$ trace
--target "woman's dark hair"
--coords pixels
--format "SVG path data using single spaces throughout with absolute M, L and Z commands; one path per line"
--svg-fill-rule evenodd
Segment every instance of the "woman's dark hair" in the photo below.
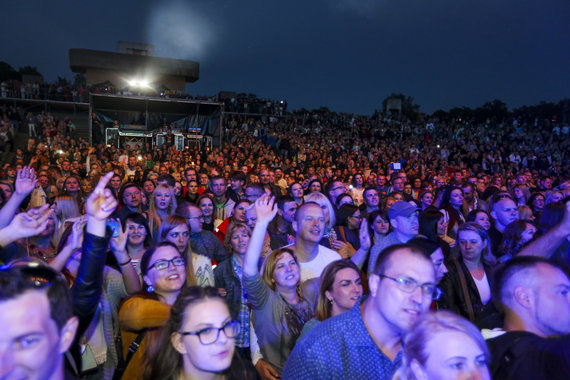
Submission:
M 178 248 L 173 243 L 165 241 L 166 242 L 161 242 L 154 246 L 146 250 L 141 258 L 140 263 L 140 268 L 142 276 L 144 276 L 148 273 L 150 261 L 157 249 L 168 246 L 174 248 L 178 253 Z
M 178 374 L 183 368 L 183 360 L 182 356 L 174 347 L 171 340 L 173 335 L 181 331 L 187 311 L 188 307 L 193 304 L 208 299 L 217 299 L 225 303 L 224 298 L 220 296 L 217 289 L 213 287 L 207 287 L 192 286 L 183 288 L 171 308 L 169 318 L 164 326 L 160 336 L 158 344 L 153 347 L 149 346 L 145 353 L 145 361 L 148 363 L 144 370 L 143 379 L 150 380 L 164 380 L 176 378 Z
M 388 222 L 389 224 L 389 218 L 387 212 L 383 209 L 377 209 L 370 213 L 367 218 L 369 228 L 373 229 L 372 228 L 372 227 L 377 217 L 380 216 L 383 220 Z
M 477 209 L 470 211 L 466 218 L 466 222 L 475 222 L 476 218 L 478 213 L 482 213 L 486 214 L 489 218 L 490 220 L 490 216 L 488 212 L 482 209 Z
M 307 190 L 310 192 L 311 185 L 314 183 L 319 183 L 321 190 L 319 191 L 323 192 L 324 190 L 323 185 L 321 181 L 317 179 L 314 179 L 310 181 L 308 185 Z
M 356 206 L 352 204 L 343 204 L 339 209 L 337 214 L 337 216 L 338 214 L 337 225 L 342 226 L 348 227 L 347 220 L 348 218 L 352 216 L 359 210 L 358 206 Z
M 352 196 L 350 194 L 345 192 L 338 195 L 336 199 L 336 203 L 335 205 L 338 209 L 338 205 L 340 204 L 341 199 L 347 197 L 351 199 L 351 204 L 354 204 L 354 200 Z
M 537 197 L 542 197 L 545 202 L 546 198 L 542 192 L 533 192 L 526 203 L 531 209 L 535 215 L 536 216 L 537 216 L 536 213 L 542 210 L 539 210 L 535 209 L 534 204 L 533 204 Z
M 462 222 L 460 213 L 464 216 L 466 215 L 465 202 L 458 210 L 450 204 L 451 196 L 452 192 L 456 190 L 460 191 L 463 196 L 464 192 L 462 188 L 457 186 L 447 186 L 444 190 L 442 201 L 441 208 L 446 210 L 449 215 L 448 234 L 453 237 L 455 237 L 452 232 L 455 226 L 461 226 Z
M 565 210 L 565 202 L 558 202 L 556 203 L 550 203 L 544 207 L 540 216 L 538 227 L 540 234 L 544 234 L 548 232 L 552 228 L 560 223 L 563 218 Z
M 519 220 L 512 222 L 506 227 L 504 231 L 502 240 L 498 248 L 497 257 L 500 257 L 505 255 L 509 255 L 513 257 L 521 250 L 524 245 L 522 241 L 522 235 L 526 228 L 527 224 L 532 224 L 532 222 L 527 220 Z
M 424 236 L 430 240 L 437 242 L 438 240 L 437 226 L 440 219 L 444 217 L 440 210 L 433 206 L 429 206 L 419 215 L 419 234 Z
M 142 214 L 138 213 L 132 213 L 127 215 L 123 220 L 121 224 L 122 224 L 123 231 L 126 231 L 126 227 L 127 219 L 139 225 L 143 225 L 146 231 L 146 236 L 143 245 L 146 249 L 147 248 L 151 247 L 153 243 L 150 228 L 147 220 Z
M 417 236 L 406 243 L 417 247 L 423 254 L 424 252 L 425 257 L 431 260 L 431 254 L 441 247 L 437 242 L 422 236 Z

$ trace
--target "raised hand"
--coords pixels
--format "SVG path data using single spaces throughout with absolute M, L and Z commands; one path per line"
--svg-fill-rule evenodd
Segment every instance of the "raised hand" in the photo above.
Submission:
M 366 250 L 366 251 L 370 249 L 371 245 L 371 240 L 369 232 L 368 223 L 367 219 L 365 218 L 364 218 L 361 223 L 359 230 L 359 235 L 360 249 Z
M 274 218 L 277 213 L 278 209 L 275 203 L 275 197 L 270 196 L 265 194 L 256 200 L 255 204 L 257 217 L 257 223 L 269 223 Z
M 68 245 L 69 245 L 71 249 L 77 249 L 82 247 L 83 235 L 83 228 L 86 222 L 83 218 L 78 219 L 80 220 L 75 221 L 72 227 L 72 231 L 70 237 L 68 241 Z
M 49 219 L 53 211 L 49 208 L 49 204 L 45 204 L 39 208 L 30 210 L 27 212 L 17 214 L 7 228 L 9 228 L 15 239 L 30 237 L 37 235 L 44 231 L 47 227 Z
M 119 219 L 115 219 L 118 223 L 119 227 L 119 233 L 117 237 L 112 237 L 110 243 L 111 248 L 113 252 L 125 252 L 126 250 L 126 246 L 128 238 L 128 231 L 123 231 L 122 225 Z
M 34 169 L 28 166 L 25 166 L 17 171 L 17 178 L 15 182 L 15 193 L 20 196 L 25 197 L 33 191 L 37 183 L 37 180 Z
M 100 220 L 106 220 L 115 210 L 118 204 L 110 189 L 105 188 L 114 174 L 113 172 L 109 172 L 99 180 L 99 182 L 87 200 L 85 206 L 88 217 Z

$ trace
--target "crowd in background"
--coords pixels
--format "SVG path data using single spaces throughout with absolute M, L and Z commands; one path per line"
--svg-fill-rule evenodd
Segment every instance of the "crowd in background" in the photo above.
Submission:
M 45 112 L 31 113 L 15 106 L 2 106 L 1 145 L 11 152 L 0 173 L 0 263 L 30 261 L 46 264 L 65 277 L 76 299 L 95 299 L 90 312 L 80 314 L 81 378 L 111 378 L 118 373 L 126 379 L 174 378 L 180 374 L 224 374 L 229 378 L 315 378 L 328 371 L 345 378 L 390 377 L 409 378 L 443 378 L 413 352 L 414 343 L 429 341 L 422 334 L 448 329 L 461 332 L 475 348 L 475 366 L 463 365 L 489 379 L 490 352 L 475 325 L 487 332 L 485 338 L 496 339 L 494 329 L 508 326 L 509 315 L 493 301 L 509 305 L 495 289 L 495 272 L 521 256 L 544 256 L 555 269 L 570 266 L 568 127 L 529 116 L 527 120 L 473 122 L 430 119 L 412 123 L 381 117 L 361 117 L 343 114 L 293 114 L 286 118 L 230 116 L 225 119 L 223 145 L 209 150 L 190 147 L 178 152 L 168 138 L 162 146 L 88 144 L 87 140 L 75 137 L 75 125 Z M 383 280 L 390 282 L 399 298 L 408 293 L 404 316 L 385 313 L 392 296 Z M 543 338 L 570 334 L 570 310 L 562 323 L 535 334 Z M 346 345 L 379 343 L 368 360 L 342 348 Z M 6 237 L 1 232 L 24 226 L 32 220 L 39 221 L 33 233 Z M 350 325 L 355 326 L 354 336 L 341 338 L 332 332 Z M 26 146 L 14 146 L 17 132 L 28 134 Z M 570 305 L 568 281 L 565 276 L 562 298 Z M 426 316 L 410 336 L 412 324 L 425 312 Z M 101 279 L 81 288 L 85 276 Z M 386 326 L 370 327 L 378 320 L 386 321 Z M 193 308 L 202 304 L 204 316 Z

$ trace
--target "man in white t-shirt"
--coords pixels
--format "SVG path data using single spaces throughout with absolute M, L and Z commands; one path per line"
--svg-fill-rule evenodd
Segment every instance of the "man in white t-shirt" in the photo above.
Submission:
M 307 202 L 298 208 L 292 226 L 296 233 L 296 243 L 290 246 L 295 250 L 300 266 L 301 283 L 313 278 L 319 277 L 326 266 L 333 261 L 340 260 L 341 256 L 336 252 L 319 244 L 325 231 L 325 217 L 321 206 L 313 202 Z

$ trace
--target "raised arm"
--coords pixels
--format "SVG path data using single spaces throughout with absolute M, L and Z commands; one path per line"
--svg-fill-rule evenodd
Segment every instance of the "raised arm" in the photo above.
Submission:
M 363 218 L 359 231 L 359 235 L 360 247 L 351 257 L 351 261 L 355 264 L 361 269 L 368 254 L 371 245 L 371 241 L 369 233 L 367 218 Z
M 17 211 L 20 205 L 24 200 L 34 189 L 37 183 L 35 171 L 32 167 L 25 166 L 17 171 L 17 178 L 15 182 L 15 191 L 8 201 L 0 211 L 0 228 L 6 227 L 13 218 Z
M 275 198 L 267 195 L 262 195 L 255 203 L 257 217 L 257 221 L 249 242 L 244 261 L 244 266 L 243 271 L 245 276 L 255 276 L 258 272 L 258 268 L 257 264 L 260 257 L 263 246 L 263 242 L 266 234 L 268 225 L 277 213 L 277 206 L 275 203 Z
M 549 258 L 553 253 L 564 241 L 570 234 L 570 201 L 566 201 L 566 207 L 565 212 L 561 222 L 543 235 L 524 247 L 517 255 L 539 256 Z
M 53 211 L 50 209 L 48 203 L 39 208 L 20 213 L 13 217 L 8 225 L 0 229 L 0 246 L 4 247 L 13 242 L 19 239 L 34 236 L 39 234 L 47 228 L 48 222 L 50 215 Z
M 121 222 L 117 219 L 119 226 L 119 235 L 116 237 L 112 237 L 110 242 L 111 249 L 116 259 L 121 271 L 125 288 L 128 294 L 132 295 L 140 291 L 141 287 L 140 279 L 132 263 L 132 261 L 126 250 L 126 245 L 128 238 L 128 231 L 123 231 Z

